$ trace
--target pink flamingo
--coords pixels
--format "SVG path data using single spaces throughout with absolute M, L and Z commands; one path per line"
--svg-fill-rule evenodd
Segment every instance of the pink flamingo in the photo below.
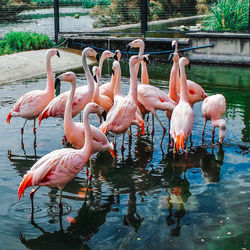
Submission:
M 112 70 L 112 74 L 111 81 L 107 83 L 101 85 L 99 89 L 100 90 L 100 94 L 103 95 L 107 96 L 108 97 L 109 97 L 113 102 L 114 98 L 113 92 L 115 87 L 117 76 L 118 78 L 118 74 L 115 74 Z M 114 59 L 116 59 L 116 61 L 120 62 L 121 57 L 121 53 L 120 50 L 116 50 L 115 54 Z
M 35 125 L 36 119 L 43 110 L 47 105 L 54 97 L 54 78 L 51 65 L 51 59 L 55 54 L 56 56 L 60 57 L 59 51 L 56 49 L 49 49 L 46 53 L 46 64 L 47 80 L 47 84 L 45 90 L 34 90 L 27 93 L 20 97 L 14 105 L 12 109 L 9 113 L 6 120 L 6 123 L 10 123 L 11 116 L 16 117 L 21 117 L 25 119 L 24 125 L 21 129 L 21 134 L 23 135 L 25 125 L 26 125 L 27 120 L 34 120 L 34 124 L 33 133 L 36 134 L 36 130 Z
M 108 113 L 110 109 L 113 105 L 113 103 L 112 99 L 105 95 L 100 94 L 99 87 L 100 82 L 101 74 L 100 68 L 96 66 L 95 65 L 92 69 L 95 81 L 95 90 L 94 92 L 92 101 L 98 104 L 103 107 L 106 111 Z
M 169 86 L 171 93 L 170 92 L 168 93 L 172 96 L 174 85 L 179 96 L 180 90 L 180 84 L 179 69 L 178 62 L 179 58 L 178 51 L 178 44 L 176 40 L 172 40 L 172 45 L 175 51 L 175 59 L 173 67 L 171 73 L 170 80 L 170 84 Z M 197 102 L 199 102 L 203 100 L 207 97 L 207 95 L 202 87 L 198 84 L 193 81 L 189 80 L 187 80 L 188 98 L 189 104 L 190 102 L 191 108 Z M 178 103 L 179 100 L 177 99 L 181 99 L 175 94 L 173 94 L 176 102 Z M 175 73 L 175 77 L 174 77 L 174 73 Z M 173 79 L 172 79 L 173 77 L 175 78 Z M 173 87 L 170 86 L 173 85 Z
M 88 85 L 83 86 L 76 88 L 72 106 L 72 115 L 73 117 L 80 113 L 89 102 L 91 102 L 93 96 L 94 90 L 94 85 L 95 83 L 88 66 L 87 63 L 86 58 L 87 56 L 92 57 L 97 57 L 97 52 L 91 48 L 89 47 L 88 47 L 83 50 L 82 54 L 82 58 L 83 68 L 85 72 L 87 80 Z M 67 91 L 59 95 L 50 102 L 40 115 L 39 118 L 39 126 L 44 118 L 53 117 L 64 117 L 64 113 L 66 104 L 66 102 L 71 91 Z
M 194 121 L 194 114 L 193 110 L 188 101 L 187 86 L 185 68 L 185 66 L 189 64 L 188 58 L 182 57 L 179 62 L 180 70 L 180 80 L 181 84 L 180 95 L 180 100 L 176 107 L 174 108 L 171 119 L 171 126 L 170 133 L 172 137 L 174 140 L 174 154 L 176 148 L 179 152 L 181 148 L 182 147 L 184 151 L 184 141 L 190 134 L 192 130 Z
M 117 134 L 126 132 L 129 127 L 134 119 L 137 108 L 137 85 L 138 85 L 137 81 L 136 70 L 135 65 L 140 62 L 144 58 L 137 56 L 132 56 L 129 61 L 130 71 L 130 89 L 128 95 L 124 97 L 120 95 L 116 95 L 114 98 L 114 104 L 107 116 L 107 120 L 101 124 L 100 129 L 106 134 L 109 130 Z M 124 141 L 124 135 L 123 137 L 122 146 Z
M 74 122 L 72 118 L 72 105 L 76 87 L 76 75 L 72 72 L 67 72 L 62 74 L 56 78 L 56 84 L 61 81 L 70 82 L 71 86 L 71 90 L 66 105 L 64 116 L 64 129 L 67 141 L 71 143 L 73 147 L 79 149 L 83 147 L 85 143 L 85 128 L 83 122 Z M 92 151 L 93 149 L 93 154 L 97 152 L 109 150 L 112 156 L 114 156 L 113 150 L 113 146 L 108 140 L 104 133 L 99 129 L 91 125 L 90 126 L 93 139 L 92 144 L 93 144 Z M 106 114 L 104 111 L 102 114 Z
M 225 114 L 226 108 L 226 100 L 224 96 L 220 94 L 216 94 L 208 97 L 203 101 L 202 106 L 202 115 L 205 119 L 205 122 L 204 127 L 202 133 L 202 141 L 204 137 L 204 133 L 207 120 L 211 120 L 213 125 L 212 138 L 214 141 L 215 127 L 219 127 L 220 128 L 219 133 L 219 140 L 220 144 L 222 144 L 224 140 L 226 132 L 226 121 L 220 118 Z
M 83 122 L 85 130 L 85 142 L 83 148 L 79 149 L 65 148 L 53 151 L 39 159 L 24 176 L 22 181 L 19 186 L 18 193 L 19 200 L 24 193 L 25 189 L 30 186 L 38 186 L 37 188 L 31 191 L 30 196 L 33 209 L 33 198 L 34 194 L 40 186 L 56 187 L 60 189 L 59 202 L 59 206 L 62 211 L 62 205 L 61 201 L 62 195 L 62 191 L 65 185 L 76 176 L 88 161 L 93 151 L 92 144 L 93 138 L 91 129 L 88 121 L 88 117 L 89 113 L 97 113 L 102 114 L 104 110 L 98 105 L 93 103 L 89 103 L 84 109 L 83 118 Z

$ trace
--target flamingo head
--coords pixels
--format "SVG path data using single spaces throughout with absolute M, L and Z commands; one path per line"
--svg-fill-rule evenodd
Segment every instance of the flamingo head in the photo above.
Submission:
M 147 64 L 149 64 L 149 60 L 150 60 L 149 54 L 145 54 L 147 55 L 143 55 L 143 61 Z
M 179 61 L 179 65 L 181 66 L 181 65 L 185 67 L 186 66 L 188 66 L 190 70 L 190 67 L 191 63 L 189 61 L 186 57 L 181 57 Z
M 57 55 L 60 59 L 60 54 L 58 49 L 50 49 L 46 51 L 46 56 L 50 57 L 54 57 L 52 56 Z
M 101 58 L 102 58 L 103 61 L 107 59 L 108 58 L 114 58 L 115 55 L 116 54 L 108 50 L 105 50 L 102 54 Z
M 112 71 L 113 76 L 115 73 L 116 72 L 119 70 L 120 70 L 120 65 L 119 61 L 115 61 L 113 62 Z
M 142 49 L 142 54 L 143 54 L 145 46 L 145 45 L 144 41 L 140 39 L 137 39 L 131 42 L 126 46 L 126 51 L 128 55 L 128 53 L 130 48 L 138 48 Z
M 115 53 L 114 58 L 113 56 L 114 60 L 119 61 L 120 61 L 121 57 L 121 53 L 120 50 L 116 50 Z
M 106 116 L 107 114 L 105 109 L 99 105 L 93 102 L 89 103 L 88 103 L 84 109 L 84 112 L 91 113 L 95 113 L 100 117 L 101 115 L 104 119 L 105 120 L 106 120 Z
M 169 56 L 168 60 L 169 62 L 173 59 L 174 62 L 178 63 L 179 61 L 179 55 L 176 53 L 171 53 Z
M 93 49 L 89 47 L 86 47 L 82 52 L 82 58 L 87 57 L 92 61 L 96 61 L 99 62 L 99 54 Z
M 93 76 L 94 79 L 96 83 L 99 78 L 100 80 L 101 71 L 100 73 L 100 68 L 96 66 L 95 66 L 92 68 Z
M 129 65 L 132 66 L 133 66 L 142 61 L 143 61 L 143 56 L 132 56 L 129 61 Z
M 174 50 L 176 54 L 178 50 L 178 44 L 176 40 L 173 40 L 171 46 L 172 44 L 172 46 Z

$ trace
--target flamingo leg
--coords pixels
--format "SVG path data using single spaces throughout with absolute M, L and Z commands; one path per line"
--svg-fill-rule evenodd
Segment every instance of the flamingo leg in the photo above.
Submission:
M 92 160 L 92 159 L 89 160 L 90 166 L 90 173 L 88 178 L 89 182 L 89 185 L 92 179 L 93 174 L 92 176 L 93 171 Z
M 162 126 L 164 135 L 165 135 L 166 131 L 166 129 L 163 124 L 159 118 L 157 114 L 155 114 L 155 116 L 160 124 Z
M 114 149 L 116 150 L 116 146 L 117 144 L 116 145 L 117 141 L 116 143 L 117 139 L 117 134 L 115 134 Z
M 176 152 L 176 143 L 174 141 L 173 150 L 173 158 L 175 158 Z
M 60 209 L 60 213 L 62 213 L 63 209 L 62 202 L 61 203 L 62 197 L 62 189 L 60 189 L 59 198 L 59 204 L 58 205 Z
M 152 113 L 152 128 L 151 132 L 152 140 L 153 142 L 154 129 L 154 115 Z
M 212 134 L 212 141 L 214 144 L 214 139 L 215 131 L 215 127 L 213 127 Z
M 24 128 L 27 122 L 27 119 L 26 119 L 22 128 L 21 129 L 21 134 L 23 138 Z
M 37 187 L 30 192 L 31 205 L 32 213 L 34 212 L 34 205 L 33 201 L 35 192 L 41 187 L 39 186 Z
M 206 124 L 207 120 L 205 118 L 205 121 L 202 133 L 202 141 L 204 141 L 204 136 Z
M 125 150 L 124 143 L 125 134 L 124 132 L 122 136 L 122 140 L 121 151 L 123 152 Z
M 186 148 L 185 157 L 187 160 L 188 152 L 188 141 L 186 139 L 186 143 L 184 144 L 186 144 Z M 191 134 L 190 135 L 191 137 Z
M 33 134 L 36 135 L 36 119 L 35 117 L 34 121 Z

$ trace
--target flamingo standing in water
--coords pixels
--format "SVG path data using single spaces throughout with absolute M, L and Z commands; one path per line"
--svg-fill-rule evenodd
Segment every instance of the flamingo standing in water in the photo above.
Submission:
M 101 95 L 104 95 L 108 97 L 113 101 L 114 100 L 114 96 L 113 94 L 116 82 L 116 80 L 118 76 L 118 74 L 114 74 L 116 73 L 112 71 L 112 74 L 111 81 L 107 83 L 101 85 L 99 89 Z M 114 58 L 116 61 L 120 62 L 121 57 L 121 53 L 120 50 L 116 50 Z
M 187 58 L 183 57 L 179 60 L 180 72 L 180 81 L 181 85 L 180 94 L 180 100 L 176 107 L 174 108 L 171 119 L 171 126 L 170 133 L 172 137 L 174 140 L 174 154 L 176 148 L 178 152 L 182 147 L 184 151 L 184 141 L 190 134 L 192 130 L 194 121 L 194 114 L 193 110 L 188 101 L 187 86 L 186 75 L 185 70 L 185 66 L 189 64 L 189 60 Z
M 170 96 L 174 95 L 173 98 L 174 101 L 178 102 L 180 98 L 179 96 L 180 90 L 180 82 L 179 69 L 178 62 L 179 58 L 178 51 L 178 44 L 176 40 L 172 40 L 172 45 L 175 51 L 174 53 L 170 55 L 170 58 L 175 55 L 174 63 L 171 71 L 169 89 L 170 89 L 169 94 Z M 189 104 L 190 102 L 191 108 L 197 102 L 203 101 L 207 96 L 207 95 L 202 87 L 198 84 L 193 81 L 189 80 L 187 80 L 188 98 Z M 175 90 L 173 95 L 173 90 L 175 86 Z M 175 93 L 176 91 L 177 95 Z
M 72 115 L 73 117 L 80 113 L 89 102 L 91 102 L 93 96 L 94 90 L 94 85 L 95 83 L 88 66 L 87 63 L 86 58 L 87 56 L 92 57 L 96 57 L 97 61 L 98 59 L 98 55 L 96 51 L 89 47 L 88 47 L 83 50 L 82 54 L 82 58 L 83 68 L 84 69 L 87 80 L 88 85 L 83 86 L 76 88 L 72 106 Z M 64 117 L 66 102 L 71 91 L 67 91 L 59 95 L 50 102 L 40 115 L 39 118 L 39 125 L 44 118 L 53 117 Z
M 215 127 L 219 127 L 220 128 L 219 133 L 219 140 L 220 144 L 222 144 L 224 140 L 226 132 L 226 121 L 220 118 L 225 114 L 226 108 L 226 100 L 224 96 L 220 94 L 216 94 L 208 97 L 203 101 L 202 106 L 202 115 L 205 119 L 204 127 L 202 133 L 202 141 L 204 138 L 204 133 L 207 120 L 211 120 L 213 125 L 212 138 L 214 141 Z
M 7 116 L 6 123 L 10 123 L 11 117 L 21 117 L 25 119 L 24 125 L 21 129 L 21 133 L 23 137 L 24 128 L 26 124 L 27 120 L 34 120 L 34 124 L 33 133 L 36 134 L 36 129 L 35 125 L 36 119 L 47 105 L 54 97 L 54 78 L 51 65 L 51 58 L 56 54 L 59 58 L 61 53 L 56 49 L 49 49 L 46 53 L 46 64 L 47 80 L 47 84 L 45 90 L 34 90 L 27 93 L 20 97 L 14 105 L 12 109 Z
M 24 176 L 22 181 L 19 186 L 18 193 L 19 200 L 24 193 L 26 188 L 30 186 L 38 186 L 37 188 L 31 191 L 30 196 L 32 204 L 32 210 L 33 208 L 33 198 L 34 194 L 40 186 L 56 187 L 60 189 L 59 202 L 59 206 L 62 211 L 62 202 L 61 204 L 62 192 L 64 186 L 76 176 L 88 161 L 93 151 L 93 138 L 91 129 L 88 121 L 88 117 L 89 113 L 95 113 L 102 114 L 105 110 L 95 103 L 90 103 L 85 106 L 83 117 L 83 122 L 85 130 L 85 141 L 84 146 L 80 149 L 65 148 L 53 151 L 39 159 Z
M 129 61 L 130 71 L 130 87 L 128 95 L 124 97 L 120 95 L 116 95 L 114 98 L 114 105 L 110 110 L 107 116 L 107 120 L 101 124 L 100 129 L 106 134 L 109 130 L 117 134 L 126 132 L 129 127 L 134 119 L 137 108 L 137 84 L 138 86 L 136 71 L 136 64 L 143 60 L 143 57 L 136 56 L 132 56 Z M 123 148 L 124 137 L 123 135 L 122 148 Z

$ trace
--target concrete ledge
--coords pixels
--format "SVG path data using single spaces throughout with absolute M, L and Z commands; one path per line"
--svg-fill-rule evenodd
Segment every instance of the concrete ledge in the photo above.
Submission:
M 39 76 L 45 74 L 46 74 L 45 61 L 45 54 L 46 50 L 39 50 L 35 51 L 27 51 L 9 55 L 1 56 L 0 57 L 1 72 L 0 77 L 0 84 L 5 83 L 17 81 Z M 61 57 L 59 58 L 55 56 L 52 59 L 52 66 L 53 72 L 61 72 L 69 70 L 76 68 L 82 67 L 81 56 L 75 53 L 71 50 L 60 50 Z

